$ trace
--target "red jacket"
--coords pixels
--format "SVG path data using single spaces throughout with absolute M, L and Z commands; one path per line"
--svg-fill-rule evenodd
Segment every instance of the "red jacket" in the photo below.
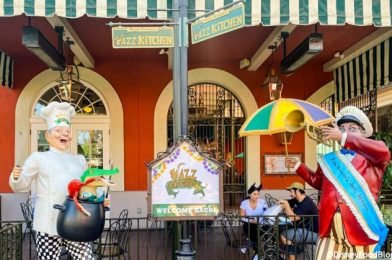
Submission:
M 319 210 L 319 234 L 320 238 L 329 236 L 331 227 L 332 219 L 338 207 L 340 208 L 344 227 L 349 241 L 352 245 L 368 245 L 378 243 L 368 238 L 351 211 L 333 185 L 324 175 L 320 167 L 314 172 L 308 168 L 302 163 L 296 171 L 307 182 L 316 189 L 322 191 L 320 201 L 318 206 Z M 363 177 L 367 183 L 374 198 L 377 201 L 382 182 L 382 179 L 386 166 L 390 159 L 390 154 L 386 145 L 381 141 L 377 141 L 366 138 L 353 135 L 348 133 L 344 147 L 352 150 L 357 153 L 351 161 L 354 166 Z

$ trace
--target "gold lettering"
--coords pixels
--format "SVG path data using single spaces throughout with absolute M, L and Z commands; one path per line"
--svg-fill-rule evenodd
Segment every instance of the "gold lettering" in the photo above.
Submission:
M 138 36 L 138 45 L 145 45 L 144 41 L 144 37 L 142 36 Z
M 218 30 L 218 23 L 216 24 L 211 25 L 211 30 L 213 34 L 216 34 Z
M 166 36 L 138 36 L 138 44 L 143 46 L 144 44 L 145 46 L 152 45 L 152 46 L 159 45 L 157 46 L 164 45 L 171 45 L 173 44 L 173 40 L 172 37 Z
M 182 169 L 179 175 L 179 179 L 183 179 L 184 177 L 184 173 Z
M 242 25 L 243 21 L 243 17 L 241 14 L 240 16 L 234 17 L 227 20 L 221 21 L 210 26 L 212 34 L 217 34 L 223 31 L 231 29 L 236 27 Z
M 174 169 L 173 168 L 170 172 L 171 178 L 174 180 L 178 178 L 178 174 L 176 170 Z
M 119 44 L 123 46 L 124 45 L 126 45 L 126 40 L 123 36 L 123 38 L 121 38 L 121 43 Z

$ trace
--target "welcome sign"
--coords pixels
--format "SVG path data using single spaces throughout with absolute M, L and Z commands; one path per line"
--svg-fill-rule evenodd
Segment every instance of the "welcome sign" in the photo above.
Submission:
M 222 202 L 222 181 L 221 166 L 219 162 L 201 153 L 194 143 L 188 139 L 181 139 L 176 145 L 172 147 L 162 156 L 148 164 L 149 174 L 149 212 L 153 217 L 177 220 L 180 219 L 214 218 L 221 212 Z

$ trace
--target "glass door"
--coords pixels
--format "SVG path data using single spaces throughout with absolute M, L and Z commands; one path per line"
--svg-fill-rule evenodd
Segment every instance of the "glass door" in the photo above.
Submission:
M 72 125 L 72 129 L 73 139 L 71 147 L 71 152 L 84 155 L 87 161 L 88 167 L 91 167 L 103 169 L 107 169 L 110 167 L 109 162 L 109 129 L 108 125 L 96 124 L 78 124 L 76 125 Z

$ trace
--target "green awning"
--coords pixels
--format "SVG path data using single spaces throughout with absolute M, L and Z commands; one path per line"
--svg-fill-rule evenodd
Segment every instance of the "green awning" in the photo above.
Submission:
M 334 72 L 334 77 L 336 88 L 336 94 L 337 102 L 342 102 L 359 96 L 372 90 L 392 84 L 392 38 L 390 38 L 369 49 L 338 68 Z
M 289 23 L 305 25 L 319 22 L 326 25 L 342 25 L 346 24 L 359 25 L 391 26 L 391 10 L 392 12 L 391 0 L 248 0 L 245 2 L 246 18 L 246 24 L 251 25 L 257 25 L 262 24 L 267 26 L 284 25 Z M 30 16 L 50 16 L 57 15 L 63 17 L 74 18 L 86 15 L 94 17 L 116 17 L 136 19 L 146 18 L 166 20 L 172 18 L 172 11 L 157 11 L 157 9 L 164 9 L 171 8 L 173 0 L 0 0 L 0 16 L 13 16 L 23 14 Z M 214 10 L 234 1 L 232 0 L 189 0 L 189 10 Z M 189 11 L 189 18 L 195 17 L 195 12 Z M 201 11 L 196 14 L 203 14 Z
M 13 83 L 13 59 L 5 53 L 4 52 L 0 50 L 0 85 L 9 87 L 10 88 L 12 87 Z

